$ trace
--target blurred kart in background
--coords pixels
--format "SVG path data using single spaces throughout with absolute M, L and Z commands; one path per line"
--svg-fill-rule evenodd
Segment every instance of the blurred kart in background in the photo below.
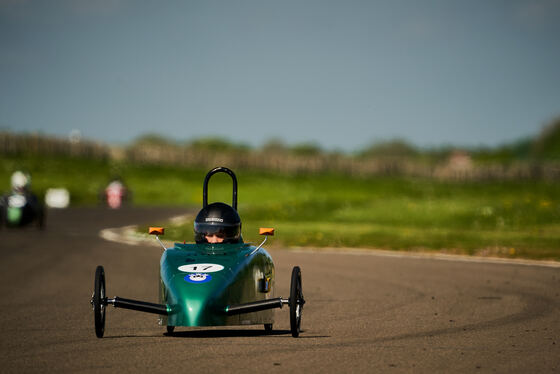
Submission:
M 19 171 L 12 173 L 11 182 L 12 191 L 0 197 L 0 227 L 4 226 L 9 227 L 20 227 L 35 223 L 40 228 L 44 228 L 45 224 L 45 210 L 44 206 L 30 189 L 31 183 L 31 178 L 29 174 Z
M 127 187 L 121 178 L 117 177 L 112 179 L 105 189 L 102 190 L 99 194 L 99 198 L 100 202 L 112 209 L 117 209 L 126 204 L 132 202 L 132 193 Z
M 60 187 L 58 188 L 50 188 L 46 190 L 45 197 L 45 203 L 48 208 L 62 209 L 67 208 L 70 204 L 70 193 L 67 188 Z

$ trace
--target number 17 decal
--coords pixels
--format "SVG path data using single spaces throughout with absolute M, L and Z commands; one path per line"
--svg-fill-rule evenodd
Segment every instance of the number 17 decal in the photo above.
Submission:
M 224 269 L 224 266 L 218 264 L 214 264 L 204 263 L 202 264 L 191 264 L 179 266 L 178 269 L 180 271 L 190 273 L 207 273 L 216 272 L 220 271 Z

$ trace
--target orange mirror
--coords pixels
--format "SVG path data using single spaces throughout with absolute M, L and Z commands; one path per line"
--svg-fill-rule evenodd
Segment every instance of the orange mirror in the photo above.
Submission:
M 149 234 L 152 235 L 164 235 L 164 228 L 162 227 L 149 227 Z
M 259 234 L 262 235 L 266 235 L 273 236 L 274 234 L 275 229 L 273 228 L 260 228 L 259 230 Z

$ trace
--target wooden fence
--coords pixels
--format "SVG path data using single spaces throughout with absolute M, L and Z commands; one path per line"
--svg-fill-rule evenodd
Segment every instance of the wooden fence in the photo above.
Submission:
M 60 155 L 104 160 L 111 159 L 135 163 L 155 164 L 210 168 L 221 165 L 236 169 L 263 170 L 287 174 L 314 173 L 333 172 L 351 176 L 368 176 L 383 175 L 424 177 L 445 180 L 490 180 L 533 179 L 560 180 L 560 163 L 544 163 L 516 162 L 508 165 L 500 164 L 477 165 L 465 154 L 454 155 L 443 162 L 423 162 L 413 158 L 395 157 L 381 157 L 359 158 L 348 155 L 323 153 L 314 155 L 295 155 L 289 151 L 267 150 L 254 150 L 226 151 L 202 149 L 187 146 L 153 145 L 138 145 L 125 148 L 112 147 L 91 141 L 73 141 L 41 135 L 15 134 L 0 131 L 0 155 L 36 154 L 45 155 Z
M 264 170 L 288 174 L 334 172 L 352 176 L 395 175 L 435 178 L 445 180 L 478 180 L 537 179 L 560 180 L 560 163 L 548 163 L 516 162 L 508 165 L 498 164 L 477 165 L 473 162 L 467 163 L 457 163 L 453 157 L 438 163 L 428 163 L 409 158 L 389 157 L 359 158 L 341 154 L 326 154 L 302 156 L 293 155 L 288 152 L 278 152 L 262 150 L 256 151 L 228 152 L 198 150 L 186 147 L 145 146 L 130 148 L 126 151 L 126 159 L 137 163 L 182 165 L 182 166 L 211 168 L 218 165 L 222 165 L 237 169 Z
M 6 132 L 0 132 L 0 154 L 13 155 L 31 154 L 50 155 L 61 155 L 73 157 L 82 157 L 96 159 L 106 159 L 110 157 L 110 147 L 96 142 L 88 141 L 73 141 L 37 134 L 14 134 Z

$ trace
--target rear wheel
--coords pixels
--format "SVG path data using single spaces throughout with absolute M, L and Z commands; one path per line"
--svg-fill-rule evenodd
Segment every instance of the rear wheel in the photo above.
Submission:
M 301 330 L 301 320 L 302 316 L 303 306 L 305 302 L 303 297 L 302 288 L 301 271 L 299 267 L 295 266 L 292 271 L 290 293 L 289 303 L 290 309 L 290 322 L 291 332 L 293 337 L 298 337 Z
M 102 338 L 104 334 L 106 303 L 105 276 L 103 267 L 100 265 L 97 266 L 95 274 L 94 289 L 92 300 L 94 314 L 95 330 L 97 338 Z
M 38 228 L 42 230 L 43 229 L 45 228 L 45 212 L 43 207 L 40 207 L 38 211 L 37 224 Z
M 5 224 L 5 217 L 6 213 L 3 198 L 4 197 L 0 196 L 0 230 Z

